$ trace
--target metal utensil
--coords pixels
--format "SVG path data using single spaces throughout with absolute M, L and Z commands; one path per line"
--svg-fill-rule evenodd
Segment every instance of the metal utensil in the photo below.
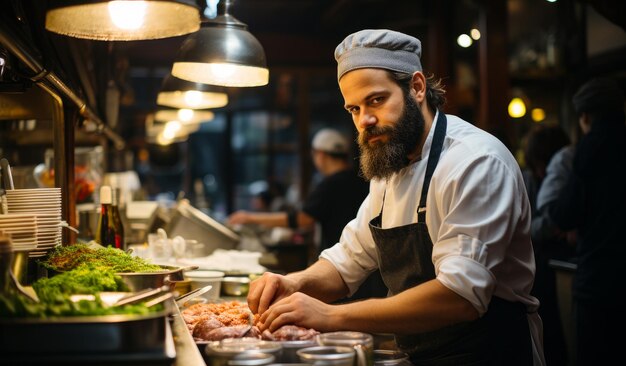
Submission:
M 192 299 L 202 295 L 211 290 L 213 286 L 212 285 L 208 285 L 200 288 L 198 288 L 178 297 L 175 300 L 178 306 L 182 306 L 186 303 Z
M 164 286 L 154 289 L 147 289 L 131 295 L 124 297 L 120 299 L 111 306 L 115 307 L 120 306 L 142 302 L 154 297 L 162 295 L 164 293 L 169 293 L 169 286 Z
M 2 178 L 4 186 L 4 189 L 8 190 L 12 190 L 14 189 L 14 185 L 12 176 L 9 163 L 7 159 L 6 158 L 2 158 L 1 160 L 0 158 L 0 167 L 2 171 Z
M 9 270 L 9 273 L 12 280 L 20 293 L 35 302 L 39 302 L 38 298 L 31 295 L 21 284 L 15 276 L 12 270 Z

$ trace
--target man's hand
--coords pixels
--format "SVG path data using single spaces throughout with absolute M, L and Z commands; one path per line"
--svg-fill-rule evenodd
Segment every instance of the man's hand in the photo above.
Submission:
M 263 312 L 259 320 L 259 327 L 262 331 L 266 329 L 272 332 L 285 325 L 295 325 L 306 328 L 312 328 L 321 332 L 337 330 L 332 326 L 338 324 L 333 322 L 333 310 L 337 306 L 327 304 L 300 292 L 296 292 L 272 304 L 268 310 Z
M 255 314 L 263 314 L 271 305 L 273 303 L 294 293 L 297 289 L 297 283 L 288 277 L 269 272 L 265 272 L 260 278 L 253 281 L 250 285 L 250 289 L 247 298 L 249 309 Z

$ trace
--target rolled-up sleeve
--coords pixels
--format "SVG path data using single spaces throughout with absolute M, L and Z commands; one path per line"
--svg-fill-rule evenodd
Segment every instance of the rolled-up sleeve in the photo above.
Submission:
M 438 175 L 445 178 L 439 180 L 434 177 L 431 184 L 434 189 L 429 194 L 429 207 L 435 207 L 434 212 L 427 213 L 427 223 L 433 243 L 433 261 L 437 278 L 442 284 L 471 302 L 481 315 L 486 313 L 491 297 L 495 294 L 511 301 L 516 301 L 516 293 L 523 293 L 522 284 L 532 283 L 534 272 L 534 259 L 528 246 L 529 218 L 529 207 L 522 182 L 517 171 L 494 156 L 486 155 L 475 159 L 465 156 L 465 163 L 450 167 L 448 174 Z M 526 273 L 528 277 L 519 280 L 506 275 L 512 273 Z

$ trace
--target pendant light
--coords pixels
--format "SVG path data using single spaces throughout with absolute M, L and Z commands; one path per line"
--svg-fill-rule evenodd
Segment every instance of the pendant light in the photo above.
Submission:
M 225 88 L 201 83 L 192 82 L 176 78 L 170 74 L 164 78 L 160 91 L 157 96 L 157 104 L 163 106 L 182 109 L 196 109 L 219 108 L 228 105 L 228 95 Z
M 157 39 L 182 35 L 194 32 L 199 29 L 200 21 L 199 9 L 193 0 L 124 0 L 118 1 L 71 0 L 48 2 L 51 4 L 46 13 L 45 28 L 52 32 L 78 38 L 107 41 L 129 41 L 136 40 Z
M 193 124 L 197 124 L 210 121 L 214 119 L 215 115 L 212 111 L 204 110 L 182 109 L 164 109 L 156 111 L 154 119 L 159 122 L 179 121 L 183 125 Z
M 241 22 L 229 14 L 229 9 L 233 2 L 229 0 L 221 0 L 218 6 L 218 14 L 214 19 L 203 21 L 199 31 L 188 36 L 181 46 L 172 68 L 172 74 L 181 79 L 208 84 L 235 87 L 245 87 L 260 86 L 268 84 L 269 78 L 269 70 L 267 69 L 265 53 L 260 43 L 247 29 L 247 25 Z

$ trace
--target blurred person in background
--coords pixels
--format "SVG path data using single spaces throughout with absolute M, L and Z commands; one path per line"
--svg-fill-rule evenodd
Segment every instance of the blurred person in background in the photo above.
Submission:
M 554 270 L 549 266 L 549 260 L 562 257 L 563 251 L 568 249 L 563 233 L 554 226 L 549 226 L 550 222 L 545 211 L 539 210 L 538 197 L 540 192 L 555 190 L 553 177 L 548 178 L 548 167 L 556 153 L 569 145 L 569 138 L 563 129 L 558 125 L 551 126 L 543 125 L 538 125 L 531 130 L 526 138 L 524 152 L 526 167 L 523 171 L 524 178 L 532 210 L 531 235 L 535 255 L 536 269 L 535 279 L 531 293 L 540 300 L 539 313 L 542 319 L 544 328 L 544 351 L 547 364 L 552 365 L 567 365 L 567 351 L 557 298 L 556 279 Z M 546 204 L 542 202 L 542 209 Z
M 350 144 L 348 139 L 337 130 L 329 128 L 323 128 L 316 133 L 312 141 L 311 153 L 314 166 L 323 177 L 304 201 L 301 211 L 293 209 L 281 212 L 251 212 L 243 210 L 238 211 L 229 216 L 227 223 L 231 225 L 242 224 L 254 224 L 270 227 L 288 227 L 292 229 L 312 230 L 317 222 L 321 229 L 321 239 L 317 254 L 334 245 L 339 241 L 344 226 L 355 217 L 360 205 L 368 194 L 368 183 L 360 177 L 352 166 L 350 158 Z M 374 272 L 359 292 L 350 297 L 350 299 L 385 296 L 387 291 L 378 272 Z
M 550 211 L 550 216 L 561 230 L 576 230 L 576 256 L 577 266 L 573 282 L 573 307 L 575 330 L 576 365 L 598 365 L 611 364 L 622 356 L 623 338 L 619 336 L 626 328 L 622 298 L 626 290 L 626 273 L 624 269 L 626 254 L 626 245 L 624 239 L 624 226 L 626 222 L 626 180 L 625 174 L 626 160 L 626 120 L 624 110 L 624 92 L 614 80 L 606 78 L 594 78 L 583 84 L 573 97 L 573 103 L 583 135 L 576 147 L 571 172 L 555 204 Z

